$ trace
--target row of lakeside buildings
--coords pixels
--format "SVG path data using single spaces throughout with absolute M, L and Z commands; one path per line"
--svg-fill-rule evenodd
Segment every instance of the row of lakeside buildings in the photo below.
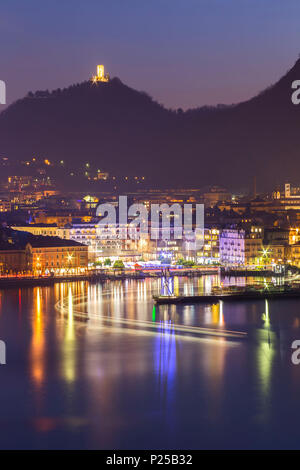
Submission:
M 85 272 L 89 267 L 104 264 L 108 257 L 112 263 L 119 258 L 124 262 L 155 261 L 159 260 L 163 263 L 174 263 L 183 258 L 202 265 L 220 264 L 226 266 L 259 266 L 289 264 L 300 267 L 300 230 L 296 228 L 281 228 L 265 229 L 261 226 L 248 224 L 223 228 L 215 226 L 205 229 L 202 235 L 204 239 L 203 246 L 197 249 L 193 240 L 189 239 L 176 240 L 172 238 L 168 240 L 151 240 L 150 237 L 138 240 L 111 238 L 104 238 L 96 222 L 76 224 L 70 226 L 60 227 L 54 224 L 32 224 L 1 229 L 0 254 L 0 274 L 17 273 L 50 274 L 61 275 L 67 273 L 77 274 Z

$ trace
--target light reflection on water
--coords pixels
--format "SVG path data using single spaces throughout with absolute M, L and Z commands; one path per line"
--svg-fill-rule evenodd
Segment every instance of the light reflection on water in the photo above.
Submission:
M 300 317 L 299 302 L 295 300 L 274 301 L 221 302 L 213 304 L 153 306 L 152 296 L 161 289 L 161 279 L 147 279 L 140 281 L 121 281 L 92 284 L 85 282 L 56 284 L 52 287 L 10 290 L 0 294 L 0 338 L 7 342 L 7 366 L 1 367 L 0 416 L 7 429 L 0 437 L 0 448 L 151 448 L 298 447 L 300 432 L 290 424 L 300 417 L 300 370 L 290 362 L 290 340 L 299 334 Z M 211 292 L 212 287 L 221 283 L 217 275 L 192 279 L 174 278 L 174 293 Z M 198 328 L 247 332 L 247 339 L 187 333 Z M 245 279 L 224 279 L 224 284 L 242 285 Z M 58 301 L 67 308 L 55 310 Z

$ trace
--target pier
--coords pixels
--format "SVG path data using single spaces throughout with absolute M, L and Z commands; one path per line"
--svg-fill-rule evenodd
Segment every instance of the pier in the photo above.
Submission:
M 280 289 L 257 291 L 246 290 L 243 292 L 230 292 L 206 294 L 194 295 L 154 295 L 153 298 L 154 302 L 158 304 L 166 304 L 203 303 L 216 303 L 220 301 L 237 301 L 274 299 L 278 300 L 283 299 L 300 298 L 300 288 L 282 290 Z

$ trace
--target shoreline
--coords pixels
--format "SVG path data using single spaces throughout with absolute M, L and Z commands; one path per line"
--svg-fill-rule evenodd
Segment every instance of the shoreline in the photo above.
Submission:
M 47 286 L 51 286 L 57 283 L 66 282 L 86 281 L 91 282 L 103 282 L 109 280 L 113 281 L 115 280 L 157 278 L 161 278 L 165 274 L 160 270 L 152 271 L 119 272 L 106 272 L 72 275 L 48 277 L 38 277 L 34 276 L 30 277 L 18 277 L 16 276 L 0 278 L 0 289 L 23 287 Z M 278 277 L 285 277 L 281 274 L 275 273 L 271 271 L 265 271 L 235 270 L 227 271 L 217 266 L 215 269 L 209 269 L 187 270 L 185 269 L 171 270 L 168 276 L 173 277 L 177 276 L 182 277 L 200 277 L 204 275 L 219 275 L 222 277 Z
M 0 289 L 5 289 L 11 287 L 25 287 L 46 286 L 50 286 L 56 283 L 67 282 L 85 281 L 92 282 L 98 282 L 110 280 L 112 281 L 117 280 L 133 279 L 158 278 L 162 277 L 163 273 L 161 271 L 147 272 L 139 271 L 137 272 L 126 272 L 122 273 L 118 272 L 111 272 L 93 273 L 81 275 L 77 275 L 45 277 L 10 277 L 0 278 Z M 215 275 L 219 273 L 219 269 L 218 268 L 214 270 L 201 270 L 196 271 L 188 270 L 179 270 L 175 272 L 170 271 L 170 277 L 178 276 L 193 277 L 200 277 L 204 275 Z

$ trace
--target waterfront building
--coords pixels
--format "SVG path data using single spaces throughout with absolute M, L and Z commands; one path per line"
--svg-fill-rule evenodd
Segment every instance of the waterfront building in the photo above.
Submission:
M 89 247 L 89 258 L 90 262 L 101 261 L 109 257 L 118 259 L 121 258 L 125 261 L 136 261 L 145 255 L 148 260 L 148 256 L 147 256 L 150 245 L 149 238 L 144 238 L 138 239 L 137 233 L 134 241 L 134 234 L 131 234 L 132 238 L 126 237 L 127 232 L 129 225 L 127 224 L 124 225 L 116 224 L 108 226 L 106 230 L 102 227 L 98 225 L 97 220 L 89 223 L 73 223 L 69 230 L 69 239 L 85 244 Z M 137 227 L 135 231 L 139 231 Z
M 25 273 L 27 270 L 27 266 L 25 252 L 24 250 L 9 243 L 0 243 L 0 275 L 9 274 Z
M 288 247 L 288 252 L 287 261 L 288 263 L 298 267 L 299 269 L 300 265 L 300 242 L 298 242 L 293 244 Z
M 288 262 L 294 264 L 294 259 L 289 259 L 292 255 L 288 243 L 275 240 L 272 240 L 271 242 L 265 245 L 263 249 L 265 262 L 267 264 L 271 263 L 274 264 L 284 264 Z
M 264 264 L 263 255 L 263 233 L 261 227 L 251 227 L 251 229 L 245 229 L 233 228 L 223 229 L 220 234 L 220 262 L 226 265 L 255 265 Z
M 283 264 L 287 263 L 291 264 L 296 265 L 297 251 L 296 249 L 291 250 L 291 246 L 298 243 L 299 239 L 297 229 L 286 227 L 288 228 L 284 228 L 275 227 L 264 230 L 264 249 L 265 257 L 272 263 L 279 264 Z
M 14 225 L 10 228 L 23 232 L 28 232 L 36 236 L 52 236 L 59 237 L 65 240 L 72 240 L 87 246 L 89 261 L 91 263 L 98 261 L 102 261 L 107 258 L 121 258 L 125 261 L 136 261 L 142 257 L 146 259 L 152 259 L 150 254 L 155 253 L 154 243 L 151 245 L 149 237 L 133 240 L 126 236 L 125 232 L 128 228 L 128 225 L 122 226 L 116 225 L 108 227 L 106 231 L 96 223 L 95 219 L 93 222 L 80 222 L 71 224 L 67 224 L 63 227 L 56 224 L 30 224 L 19 226 Z
M 219 235 L 220 232 L 218 228 L 204 228 L 204 241 L 203 245 L 201 249 L 197 251 L 197 263 L 202 264 L 214 264 L 220 262 Z
M 151 257 L 154 261 L 158 259 L 162 261 L 169 260 L 174 261 L 179 258 L 183 257 L 183 246 L 184 242 L 180 239 L 174 239 L 166 239 L 152 240 L 149 242 L 151 247 L 150 251 L 152 255 Z
M 59 275 L 67 273 L 77 274 L 85 271 L 88 267 L 88 247 L 73 240 L 65 240 L 59 237 L 47 236 L 36 236 L 28 232 L 24 232 L 15 230 L 2 228 L 0 231 L 0 268 L 1 274 L 11 274 L 30 273 L 35 275 L 46 274 L 50 274 Z
M 25 255 L 28 271 L 34 274 L 49 274 L 53 273 L 54 275 L 71 274 L 77 274 L 85 272 L 88 266 L 88 247 L 72 240 L 64 240 L 57 237 L 47 237 L 36 237 L 32 239 L 26 244 Z

